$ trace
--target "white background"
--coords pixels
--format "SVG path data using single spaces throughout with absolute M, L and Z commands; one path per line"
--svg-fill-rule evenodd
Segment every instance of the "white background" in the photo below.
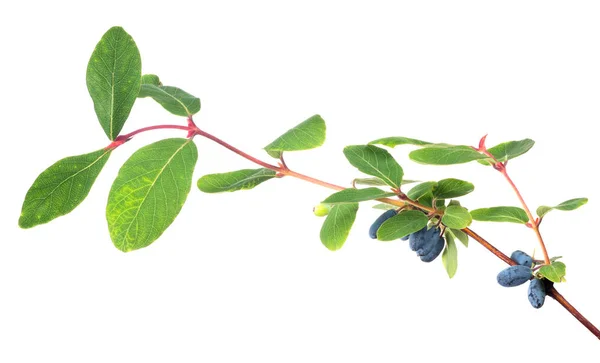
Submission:
M 58 159 L 99 149 L 109 144 L 97 121 L 85 84 L 86 63 L 102 34 L 113 25 L 122 25 L 135 39 L 142 55 L 143 72 L 159 74 L 164 83 L 180 87 L 202 99 L 202 110 L 195 118 L 200 127 L 261 158 L 269 159 L 261 148 L 291 127 L 318 112 L 327 121 L 328 140 L 322 148 L 288 155 L 288 164 L 295 170 L 345 186 L 359 173 L 344 160 L 342 146 L 395 135 L 459 144 L 474 144 L 487 132 L 489 144 L 531 137 L 537 144 L 528 154 L 509 163 L 509 170 L 532 208 L 586 195 L 591 202 L 576 212 L 551 212 L 541 226 L 551 255 L 564 255 L 569 280 L 558 289 L 591 320 L 600 324 L 597 264 L 600 248 L 596 228 L 599 196 L 597 178 L 597 123 L 600 116 L 600 10 L 596 2 L 520 1 L 320 2 L 147 2 L 136 4 L 121 1 L 67 2 L 12 2 L 4 5 L 0 16 L 2 157 L 0 248 L 0 362 L 265 362 L 530 361 L 592 361 L 597 354 L 599 341 L 552 299 L 539 311 L 528 305 L 525 286 L 509 289 L 498 286 L 495 276 L 505 265 L 473 241 L 468 249 L 459 246 L 459 271 L 449 281 L 440 260 L 424 265 L 402 241 L 385 243 L 369 240 L 366 229 L 379 213 L 363 205 L 344 249 L 334 253 L 321 246 L 318 236 L 322 220 L 312 216 L 311 208 L 330 191 L 293 179 L 274 180 L 247 192 L 213 195 L 198 192 L 194 181 L 203 174 L 255 166 L 207 140 L 198 139 L 199 157 L 191 193 L 177 220 L 152 247 L 125 254 L 112 247 L 104 216 L 107 193 L 120 165 L 138 148 L 162 137 L 184 137 L 179 131 L 145 133 L 114 152 L 87 199 L 72 214 L 29 230 L 18 229 L 17 221 L 24 194 L 39 173 Z M 446 167 L 421 166 L 407 161 L 408 146 L 394 149 L 407 178 L 425 180 L 456 177 L 472 181 L 477 189 L 462 202 L 471 208 L 518 203 L 500 174 L 476 164 Z M 507 254 L 518 248 L 532 253 L 536 245 L 533 232 L 519 225 L 473 223 L 473 228 Z M 185 122 L 146 99 L 137 101 L 123 132 L 148 125 Z

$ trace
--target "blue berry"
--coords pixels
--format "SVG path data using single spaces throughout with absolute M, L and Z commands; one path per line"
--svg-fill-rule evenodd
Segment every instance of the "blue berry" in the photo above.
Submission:
M 406 241 L 409 240 L 410 236 L 410 235 L 411 234 L 407 235 L 401 238 L 402 241 Z
M 385 221 L 394 216 L 397 214 L 396 210 L 392 209 L 386 211 L 381 215 L 379 216 L 371 226 L 369 230 L 369 235 L 372 239 L 376 239 L 377 237 L 377 232 L 380 227 Z
M 539 309 L 544 304 L 546 293 L 544 283 L 541 279 L 533 279 L 530 283 L 528 290 L 528 298 L 531 304 L 534 308 Z
M 515 265 L 507 268 L 503 270 L 498 274 L 497 279 L 499 284 L 505 287 L 512 287 L 520 285 L 524 283 L 529 280 L 532 276 L 532 272 L 530 267 L 525 266 L 521 265 Z
M 511 259 L 517 263 L 517 264 L 525 266 L 530 267 L 532 266 L 533 262 L 532 258 L 527 254 L 519 250 L 515 250 L 511 255 Z
M 420 259 L 424 262 L 430 262 L 436 259 L 442 251 L 445 245 L 445 241 L 443 237 L 438 234 L 432 238 L 433 244 L 432 242 L 432 247 L 429 251 L 429 252 L 423 255 L 420 255 Z

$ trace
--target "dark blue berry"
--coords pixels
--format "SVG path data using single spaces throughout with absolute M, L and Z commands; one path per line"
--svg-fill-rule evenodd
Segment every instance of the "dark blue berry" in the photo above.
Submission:
M 437 234 L 433 238 L 434 243 L 433 241 L 432 247 L 427 254 L 423 255 L 420 256 L 420 259 L 424 262 L 430 262 L 436 259 L 442 251 L 445 245 L 445 241 L 443 237 L 438 234 Z
M 369 230 L 369 235 L 372 239 L 376 239 L 377 237 L 377 232 L 380 227 L 385 221 L 394 216 L 397 214 L 396 210 L 392 209 L 386 211 L 381 215 L 379 216 L 371 226 Z
M 498 274 L 497 279 L 499 284 L 505 287 L 512 287 L 520 285 L 526 282 L 532 277 L 532 273 L 531 268 L 521 265 L 515 265 L 507 268 L 503 270 Z
M 539 309 L 544 304 L 546 293 L 544 283 L 541 279 L 533 279 L 530 283 L 528 290 L 528 298 L 531 304 L 534 308 Z
M 533 262 L 532 258 L 527 254 L 519 250 L 515 250 L 511 255 L 511 259 L 517 263 L 517 264 L 525 266 L 530 267 L 532 266 Z

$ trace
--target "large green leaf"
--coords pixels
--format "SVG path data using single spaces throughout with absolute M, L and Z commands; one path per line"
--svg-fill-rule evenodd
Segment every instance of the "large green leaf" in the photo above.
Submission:
M 398 145 L 402 145 L 407 144 L 420 146 L 431 145 L 432 143 L 425 141 L 404 137 L 385 137 L 387 138 L 382 138 L 369 142 L 369 144 L 378 144 L 390 147 L 392 148 Z
M 466 208 L 456 205 L 451 205 L 446 208 L 442 217 L 442 223 L 450 228 L 457 229 L 462 229 L 468 227 L 471 223 L 472 219 L 471 216 Z
M 407 193 L 407 197 L 412 200 L 417 200 L 422 197 L 429 193 L 431 193 L 437 184 L 437 182 L 429 181 L 427 182 L 423 182 L 415 186 Z
M 142 98 L 147 97 L 151 97 L 168 111 L 173 114 L 186 117 L 191 116 L 200 111 L 200 99 L 178 88 L 170 86 L 159 86 L 152 84 L 142 84 L 139 93 L 138 97 Z
M 517 157 L 525 153 L 532 148 L 535 142 L 530 139 L 522 139 L 524 140 L 505 142 L 497 145 L 493 147 L 488 149 L 488 150 L 498 161 L 503 162 Z
M 447 178 L 449 179 L 444 179 L 437 182 L 437 186 L 433 190 L 433 196 L 437 199 L 447 199 L 459 197 L 468 194 L 474 190 L 473 184 L 459 179 Z
M 265 181 L 275 177 L 277 172 L 264 168 L 260 168 L 258 169 L 244 169 L 231 172 L 204 175 L 197 181 L 197 185 L 200 190 L 207 193 L 232 192 L 234 191 L 251 189 Z
M 358 203 L 349 203 L 347 204 L 338 204 L 333 206 L 326 218 L 322 226 L 320 233 L 321 242 L 330 250 L 334 251 L 340 249 L 345 242 L 349 234 L 351 228 L 355 220 L 357 211 L 359 206 Z
M 275 158 L 280 158 L 284 151 L 296 151 L 312 149 L 320 146 L 324 143 L 326 135 L 326 127 L 325 122 L 320 115 L 314 115 L 286 132 L 268 145 L 264 149 L 269 155 Z
M 486 156 L 468 146 L 449 146 L 447 147 L 427 147 L 413 151 L 408 155 L 413 161 L 424 164 L 441 165 L 448 165 L 465 163 L 476 160 L 486 158 Z
M 445 268 L 449 277 L 452 278 L 455 274 L 457 270 L 458 265 L 457 256 L 457 248 L 455 243 L 453 234 L 447 229 L 445 235 L 446 244 L 445 248 L 442 254 L 442 261 Z
M 390 241 L 401 238 L 405 236 L 418 231 L 427 225 L 428 221 L 427 217 L 423 212 L 412 210 L 403 211 L 385 221 L 377 231 L 377 238 L 381 241 Z
M 94 104 L 95 111 L 101 125 L 109 139 L 114 140 L 120 132 L 132 108 L 140 89 L 141 81 L 141 56 L 133 38 L 120 27 L 113 27 L 106 32 L 97 45 L 88 63 L 86 78 L 87 87 Z
M 29 189 L 26 195 L 19 220 L 19 227 L 28 228 L 48 222 L 58 217 L 69 213 L 73 210 L 85 199 L 97 177 L 110 156 L 111 150 L 102 149 L 94 152 L 82 155 L 68 157 L 58 161 L 40 174 Z
M 474 220 L 480 221 L 503 222 L 508 222 L 526 224 L 529 220 L 529 219 L 526 213 L 522 208 L 509 206 L 503 206 L 499 207 L 483 208 L 472 210 L 471 215 Z
M 394 193 L 386 192 L 380 189 L 373 187 L 369 188 L 360 189 L 348 188 L 341 191 L 335 193 L 326 198 L 322 203 L 332 204 L 345 203 L 352 203 L 365 201 L 393 196 L 395 195 Z
M 183 206 L 191 187 L 193 171 L 197 160 L 197 150 L 191 139 L 174 138 L 159 141 L 141 148 L 130 157 L 121 168 L 117 177 L 112 186 L 109 195 L 106 213 L 110 235 L 113 242 L 118 249 L 125 252 L 148 246 L 158 238 L 174 220 Z
M 344 153 L 349 162 L 360 171 L 366 174 L 377 177 L 381 179 L 390 186 L 399 189 L 401 185 L 403 176 L 403 171 L 401 167 L 392 156 L 389 152 L 381 148 L 371 145 L 352 145 L 344 148 Z
M 569 211 L 574 210 L 584 205 L 588 202 L 588 198 L 574 198 L 576 199 L 571 199 L 563 202 L 556 206 L 552 207 L 546 206 L 539 206 L 536 212 L 539 217 L 544 217 L 549 211 L 554 210 Z
M 557 283 L 564 282 L 565 280 L 564 276 L 566 275 L 566 265 L 559 261 L 554 261 L 549 265 L 543 265 L 538 271 L 539 274 L 551 281 Z

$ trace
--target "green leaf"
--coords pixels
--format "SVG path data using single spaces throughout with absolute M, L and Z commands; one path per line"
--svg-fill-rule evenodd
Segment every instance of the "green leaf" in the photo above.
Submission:
M 438 199 L 446 199 L 459 197 L 468 194 L 474 190 L 473 184 L 459 179 L 447 178 L 449 179 L 444 179 L 437 182 L 437 186 L 433 190 L 433 196 Z
M 312 149 L 320 146 L 324 143 L 326 135 L 326 127 L 325 122 L 320 115 L 314 115 L 286 132 L 268 145 L 264 149 L 269 155 L 275 158 L 280 158 L 284 151 L 296 151 Z
M 476 160 L 486 158 L 486 156 L 468 146 L 450 146 L 448 147 L 427 147 L 413 151 L 408 155 L 413 161 L 424 164 L 441 165 L 448 165 L 465 163 Z
M 264 168 L 260 168 L 258 169 L 245 169 L 224 173 L 218 173 L 205 175 L 198 179 L 197 185 L 200 190 L 206 193 L 210 193 L 231 192 L 241 190 L 246 190 L 251 189 L 264 182 L 275 177 L 277 172 Z
M 389 152 L 381 148 L 371 145 L 353 145 L 344 147 L 344 153 L 350 164 L 362 172 L 366 174 L 380 178 L 391 187 L 399 189 L 401 185 L 403 176 L 403 171 L 401 167 L 392 156 Z
M 468 247 L 468 236 L 466 233 L 459 229 L 450 229 L 450 232 L 466 247 Z
M 26 194 L 18 224 L 22 228 L 29 228 L 46 223 L 60 216 L 68 214 L 78 206 L 87 196 L 91 188 L 110 155 L 111 151 L 102 149 L 94 152 L 82 155 L 68 157 L 60 160 L 41 173 L 34 182 Z
M 377 186 L 387 186 L 387 185 L 384 181 L 379 178 L 378 178 L 372 177 L 374 178 L 355 178 L 352 183 L 354 185 Z
M 473 219 L 479 221 L 502 222 L 508 222 L 524 224 L 530 221 L 526 213 L 522 208 L 509 206 L 502 206 L 500 207 L 483 208 L 472 210 L 471 215 Z
M 524 139 L 519 141 L 512 141 L 499 144 L 493 147 L 488 149 L 488 150 L 499 162 L 503 162 L 517 157 L 525 153 L 532 148 L 535 142 L 530 139 Z
M 549 280 L 556 283 L 564 282 L 565 280 L 564 276 L 566 275 L 566 265 L 559 261 L 554 261 L 549 265 L 545 265 L 541 267 L 538 271 L 539 274 Z
M 109 139 L 114 140 L 119 134 L 132 108 L 140 89 L 141 79 L 141 56 L 133 38 L 120 27 L 113 27 L 106 32 L 97 45 L 88 63 L 86 78 L 87 87 L 94 104 L 94 108 L 101 125 Z
M 197 150 L 191 139 L 173 138 L 159 141 L 144 147 L 135 152 L 122 166 L 111 188 L 108 199 L 106 214 L 110 235 L 115 246 L 120 250 L 125 252 L 134 250 L 148 246 L 158 238 L 174 220 L 183 206 L 191 187 L 193 171 L 197 160 Z
M 467 209 L 463 207 L 455 205 L 452 205 L 447 207 L 442 218 L 442 223 L 448 227 L 456 229 L 461 229 L 465 228 L 470 225 L 472 220 L 471 215 Z
M 148 84 L 156 86 L 162 86 L 162 84 L 158 76 L 153 74 L 147 74 L 143 75 L 141 80 L 141 84 Z
M 369 144 L 378 144 L 393 148 L 398 145 L 402 145 L 407 144 L 420 146 L 431 145 L 432 143 L 420 140 L 404 137 L 385 137 L 387 138 L 382 138 L 369 142 Z
M 151 84 L 142 84 L 138 97 L 140 98 L 151 97 L 165 109 L 175 115 L 187 117 L 191 116 L 200 111 L 200 99 L 178 88 L 170 86 L 158 86 Z
M 427 194 L 432 192 L 435 187 L 437 184 L 437 182 L 429 181 L 427 182 L 423 182 L 415 186 L 407 193 L 407 197 L 412 200 L 417 200 Z
M 371 208 L 375 209 L 384 210 L 394 209 L 398 208 L 397 206 L 385 203 L 378 203 Z
M 378 240 L 383 241 L 390 241 L 401 238 L 405 236 L 418 231 L 427 225 L 428 221 L 427 217 L 423 212 L 412 210 L 403 211 L 385 221 L 378 230 L 377 233 Z
M 331 209 L 322 226 L 320 233 L 321 242 L 330 250 L 334 251 L 340 249 L 345 242 L 352 226 L 355 220 L 358 207 L 358 203 L 350 203 L 346 204 L 337 204 Z
M 365 201 L 382 198 L 390 197 L 395 195 L 394 193 L 386 192 L 377 188 L 372 187 L 370 188 L 360 189 L 348 188 L 341 191 L 335 193 L 326 198 L 322 203 L 332 204 L 347 203 L 352 203 Z
M 446 240 L 446 245 L 444 250 L 442 254 L 442 262 L 448 274 L 449 278 L 452 278 L 455 274 L 457 270 L 458 265 L 457 254 L 457 248 L 454 239 L 453 234 L 448 231 L 447 229 L 445 234 Z
M 553 207 L 543 206 L 538 207 L 536 213 L 540 218 L 545 216 L 549 211 L 554 210 L 569 211 L 574 210 L 584 205 L 588 202 L 588 198 L 574 198 L 576 199 L 571 199 L 563 202 L 558 205 Z

